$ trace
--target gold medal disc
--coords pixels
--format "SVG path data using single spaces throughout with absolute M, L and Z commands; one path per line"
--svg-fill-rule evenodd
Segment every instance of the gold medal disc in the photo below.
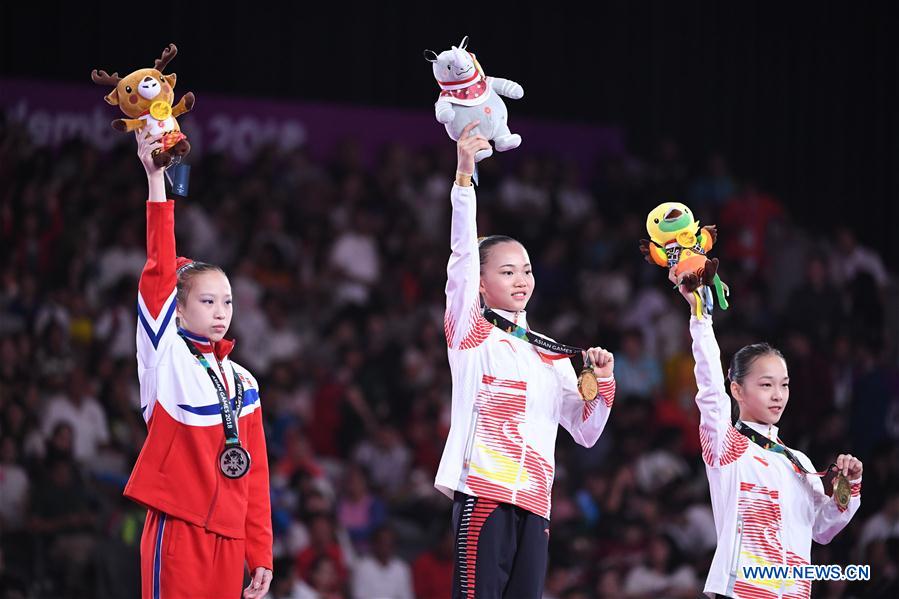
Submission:
M 696 243 L 697 240 L 695 235 L 689 231 L 682 231 L 676 235 L 676 240 L 680 246 L 685 247 L 693 247 Z
M 585 367 L 581 372 L 578 378 L 578 390 L 584 402 L 591 401 L 597 397 L 598 393 L 598 381 L 592 369 Z
M 152 117 L 157 120 L 164 120 L 169 118 L 172 113 L 171 105 L 163 101 L 156 101 L 151 104 L 149 111 Z
M 849 504 L 851 493 L 851 486 L 848 480 L 844 475 L 841 474 L 836 477 L 836 485 L 834 491 L 834 495 L 837 503 L 842 509 L 846 509 Z

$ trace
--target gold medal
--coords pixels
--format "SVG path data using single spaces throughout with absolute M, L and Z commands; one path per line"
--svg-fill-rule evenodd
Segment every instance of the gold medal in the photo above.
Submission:
M 598 382 L 592 368 L 584 368 L 578 378 L 578 390 L 582 398 L 585 402 L 594 400 L 598 394 Z
M 161 121 L 167 119 L 171 116 L 172 110 L 171 106 L 169 103 L 162 101 L 156 101 L 151 104 L 149 111 L 151 116 L 155 119 Z
M 579 376 L 577 385 L 579 393 L 585 402 L 594 400 L 598 394 L 598 382 L 593 369 L 592 362 L 588 354 L 586 358 L 584 366 Z
M 834 496 L 836 501 L 840 508 L 845 509 L 848 507 L 851 495 L 851 486 L 846 476 L 839 474 L 836 478 L 836 483 L 834 491 Z
M 691 231 L 685 230 L 677 234 L 676 240 L 680 246 L 685 247 L 693 247 L 696 243 L 696 237 Z

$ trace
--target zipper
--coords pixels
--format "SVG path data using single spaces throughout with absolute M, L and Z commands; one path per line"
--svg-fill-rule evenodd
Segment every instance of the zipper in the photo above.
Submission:
M 731 560 L 732 568 L 731 568 L 727 590 L 729 594 L 733 591 L 734 584 L 738 578 L 738 574 L 743 532 L 743 518 L 738 516 L 736 526 L 736 534 L 733 553 Z
M 230 401 L 230 389 L 227 378 L 224 371 L 223 363 L 216 358 L 216 360 L 219 370 L 221 376 L 221 380 L 225 387 L 226 392 Z
M 783 538 L 783 525 L 782 522 L 778 528 L 777 534 L 782 550 L 782 562 L 783 566 L 787 567 L 787 550 L 786 545 Z M 781 598 L 784 596 L 785 589 L 787 581 L 785 578 L 780 581 L 780 587 L 777 595 Z M 777 503 L 780 503 L 779 498 Z
M 522 439 L 521 453 L 519 458 L 518 469 L 515 479 L 514 486 L 512 490 L 511 503 L 515 504 L 517 500 L 517 493 L 520 485 L 521 475 L 524 468 L 523 465 L 525 460 L 527 448 L 527 443 L 525 439 Z M 530 394 L 526 383 L 524 392 L 525 396 L 524 419 L 527 420 L 529 401 Z M 517 375 L 517 380 L 524 381 L 525 379 L 522 375 L 520 362 L 516 359 L 515 363 Z M 528 344 L 531 349 L 537 350 Z M 518 319 L 516 315 L 516 325 Z

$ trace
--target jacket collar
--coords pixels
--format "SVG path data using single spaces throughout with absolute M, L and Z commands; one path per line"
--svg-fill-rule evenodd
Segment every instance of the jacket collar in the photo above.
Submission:
M 527 329 L 528 327 L 526 316 L 526 311 L 524 310 L 517 312 L 509 311 L 496 308 L 492 308 L 493 311 L 517 325 Z
M 779 442 L 779 428 L 775 425 L 771 425 L 753 422 L 743 421 L 743 423 L 758 433 L 772 441 Z
M 211 342 L 208 338 L 200 336 L 180 327 L 178 331 L 190 341 L 204 354 L 211 353 L 220 361 L 224 360 L 232 351 L 236 342 L 232 339 L 223 339 L 217 342 Z

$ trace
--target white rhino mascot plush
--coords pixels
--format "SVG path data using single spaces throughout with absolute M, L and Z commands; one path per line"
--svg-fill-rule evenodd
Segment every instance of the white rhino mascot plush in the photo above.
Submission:
M 425 59 L 432 63 L 434 76 L 441 89 L 435 108 L 436 120 L 445 125 L 450 138 L 457 142 L 464 127 L 472 121 L 481 121 L 471 134 L 479 133 L 493 142 L 495 149 L 501 152 L 517 148 L 521 142 L 521 135 L 511 133 L 507 123 L 507 108 L 500 96 L 516 99 L 522 98 L 524 94 L 522 86 L 511 80 L 486 76 L 474 54 L 466 50 L 468 39 L 467 35 L 458 46 L 437 54 L 429 49 L 424 52 Z M 484 149 L 475 154 L 475 161 L 479 161 L 492 155 L 493 149 Z

